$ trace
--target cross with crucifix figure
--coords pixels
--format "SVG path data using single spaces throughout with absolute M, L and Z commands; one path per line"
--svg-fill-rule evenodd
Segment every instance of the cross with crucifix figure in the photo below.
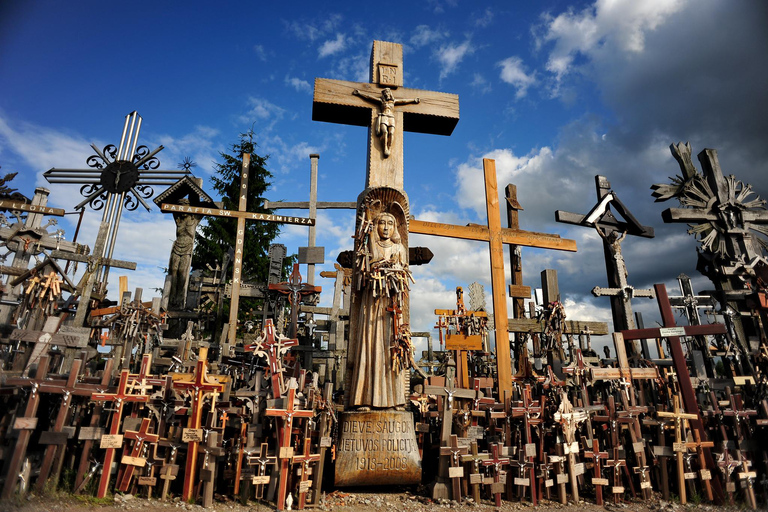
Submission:
M 300 476 L 298 487 L 298 494 L 299 498 L 297 506 L 297 510 L 303 510 L 305 506 L 307 493 L 311 488 L 312 482 L 309 478 L 311 464 L 316 464 L 321 462 L 320 454 L 311 454 L 311 437 L 305 437 L 303 441 L 303 452 L 299 455 L 294 455 L 291 460 L 292 464 L 299 466 Z
M 601 452 L 599 448 L 599 440 L 593 437 L 592 442 L 591 450 L 584 450 L 584 457 L 592 460 L 593 464 L 593 472 L 594 476 L 591 481 L 595 489 L 596 501 L 596 505 L 603 506 L 602 487 L 609 484 L 608 480 L 602 477 L 601 466 L 601 460 L 607 460 L 609 456 L 608 452 Z
M 310 226 L 315 225 L 315 219 L 275 215 L 263 212 L 251 212 L 247 210 L 247 200 L 250 169 L 250 153 L 244 153 L 241 171 L 241 179 L 238 210 L 215 209 L 206 207 L 196 207 L 191 205 L 171 204 L 163 203 L 160 210 L 165 213 L 183 213 L 196 215 L 211 216 L 237 219 L 236 234 L 236 241 L 234 257 L 228 338 L 228 345 L 223 348 L 222 352 L 223 356 L 230 356 L 228 349 L 236 344 L 237 324 L 237 316 L 239 309 L 240 288 L 242 281 L 242 266 L 246 231 L 245 226 L 246 221 L 259 221 L 294 224 Z
M 97 497 L 101 498 L 105 497 L 108 491 L 112 465 L 116 454 L 116 449 L 122 446 L 122 437 L 119 433 L 123 410 L 126 403 L 146 403 L 149 399 L 148 395 L 129 393 L 129 370 L 122 370 L 116 392 L 112 393 L 95 392 L 91 396 L 91 400 L 97 402 L 101 401 L 114 402 L 108 434 L 102 436 L 101 445 L 106 447 L 103 465 L 103 470 L 97 492 Z
M 498 380 L 499 397 L 504 397 L 505 392 L 512 393 L 512 367 L 511 363 L 503 254 L 503 244 L 512 244 L 520 246 L 570 251 L 576 251 L 576 241 L 561 238 L 557 235 L 552 235 L 501 227 L 501 223 L 495 165 L 495 160 L 483 159 L 488 227 L 475 225 L 463 226 L 421 221 L 413 219 L 409 222 L 409 232 L 414 233 L 488 242 L 490 247 L 491 278 L 493 302 L 493 315 L 496 349 L 496 360 Z
M 99 282 L 99 293 L 105 293 L 110 266 L 116 266 L 109 263 L 114 252 L 117 233 L 123 209 L 134 210 L 141 204 L 147 211 L 152 210 L 145 200 L 153 195 L 153 186 L 171 185 L 184 175 L 189 174 L 189 170 L 157 170 L 160 164 L 156 156 L 164 147 L 160 146 L 151 152 L 146 146 L 138 146 L 138 140 L 143 118 L 135 111 L 126 116 L 119 147 L 110 144 L 99 150 L 95 145 L 90 144 L 95 153 L 85 161 L 91 169 L 51 169 L 42 174 L 49 183 L 81 185 L 80 191 L 86 198 L 74 208 L 78 211 L 88 205 L 97 210 L 104 209 L 94 253 L 96 263 L 89 263 L 89 270 L 94 277 L 87 282 L 92 286 Z M 81 306 L 86 307 L 89 294 L 82 296 Z
M 620 200 L 615 192 L 610 189 L 610 184 L 605 176 L 595 176 L 598 202 L 587 215 L 582 215 L 557 210 L 555 221 L 587 227 L 594 227 L 603 240 L 608 282 L 608 288 L 595 287 L 591 292 L 596 296 L 610 296 L 614 327 L 617 331 L 635 328 L 631 304 L 632 297 L 644 297 L 653 298 L 653 291 L 636 289 L 627 282 L 628 273 L 621 249 L 621 243 L 627 235 L 654 238 L 654 228 L 641 225 Z M 612 206 L 615 211 L 623 220 L 618 220 L 611 210 Z M 631 355 L 638 353 L 633 347 Z
M 687 420 L 697 420 L 699 415 L 686 413 L 681 409 L 679 396 L 676 393 L 673 397 L 673 412 L 661 411 L 657 411 L 655 416 L 663 418 L 669 418 L 672 422 L 675 433 L 675 441 L 673 445 L 673 450 L 675 453 L 677 465 L 678 493 L 682 504 L 687 503 L 685 484 L 684 456 L 688 449 L 684 440 L 686 439 L 686 429 L 685 424 Z
M 188 444 L 185 477 L 182 495 L 184 501 L 189 500 L 192 495 L 196 481 L 195 476 L 199 444 L 202 439 L 200 433 L 202 422 L 203 401 L 207 393 L 222 393 L 225 389 L 225 376 L 209 376 L 207 372 L 208 368 L 207 356 L 209 350 L 205 347 L 200 347 L 197 362 L 194 373 L 191 377 L 187 375 L 179 375 L 178 379 L 174 378 L 173 386 L 174 390 L 185 391 L 191 395 L 191 410 L 186 429 L 188 433 L 187 440 Z
M 252 484 L 256 486 L 255 491 L 255 497 L 260 500 L 263 496 L 264 485 L 269 483 L 270 478 L 267 474 L 267 465 L 274 465 L 277 460 L 277 456 L 269 456 L 269 447 L 268 443 L 261 443 L 258 455 L 254 456 L 249 455 L 247 459 L 248 465 L 257 466 L 256 472 L 257 474 L 252 477 Z
M 253 351 L 255 356 L 266 358 L 270 368 L 272 389 L 273 398 L 278 398 L 284 394 L 286 385 L 285 380 L 282 374 L 284 370 L 282 363 L 282 356 L 292 347 L 298 345 L 298 339 L 288 339 L 276 334 L 272 319 L 267 319 L 264 324 L 264 328 L 261 335 L 253 344 L 243 347 L 246 352 Z
M 404 88 L 402 45 L 383 41 L 373 41 L 369 84 L 319 78 L 315 80 L 312 120 L 361 126 L 368 126 L 368 157 L 366 183 L 365 188 L 388 186 L 399 190 L 403 190 L 403 132 L 407 131 L 445 135 L 451 134 L 459 119 L 459 108 L 458 95 Z
M 619 447 L 615 446 L 613 449 L 613 458 L 606 461 L 605 466 L 611 468 L 613 473 L 612 484 L 611 491 L 614 497 L 614 503 L 619 503 L 625 491 L 625 490 L 622 484 L 621 473 L 622 468 L 626 469 L 627 464 L 625 459 L 621 458 L 619 454 Z
M 509 411 L 512 418 L 522 418 L 523 422 L 523 443 L 521 453 L 524 454 L 521 460 L 531 464 L 527 466 L 529 474 L 529 485 L 531 489 L 531 499 L 534 506 L 537 504 L 537 497 L 536 493 L 534 463 L 536 456 L 536 446 L 532 434 L 532 427 L 540 425 L 544 422 L 544 416 L 546 400 L 546 396 L 542 395 L 535 402 L 532 398 L 532 393 L 530 384 L 526 384 L 522 392 L 522 401 L 510 403 Z M 524 478 L 523 473 L 520 478 Z
M 494 496 L 495 504 L 496 508 L 501 507 L 501 495 L 504 491 L 504 485 L 501 480 L 502 471 L 502 467 L 510 465 L 510 459 L 507 457 L 500 457 L 502 446 L 499 442 L 491 445 L 491 457 L 482 461 L 483 466 L 492 468 L 493 478 L 493 482 L 491 485 L 491 492 Z
M 156 443 L 159 439 L 159 434 L 149 433 L 151 420 L 148 418 L 142 418 L 140 427 L 137 431 L 129 430 L 125 430 L 124 437 L 133 441 L 133 445 L 129 454 L 122 457 L 121 464 L 127 465 L 118 477 L 117 490 L 124 493 L 128 491 L 134 472 L 137 467 L 142 467 L 146 464 L 146 460 L 142 455 L 145 448 L 145 443 Z
M 286 495 L 288 491 L 288 487 L 289 465 L 294 456 L 294 452 L 291 442 L 291 438 L 294 418 L 310 418 L 314 416 L 314 411 L 310 410 L 301 410 L 295 409 L 296 389 L 292 387 L 288 390 L 287 396 L 283 399 L 284 409 L 272 408 L 267 408 L 265 413 L 267 417 L 278 417 L 278 454 L 279 468 L 278 472 L 279 478 L 277 498 L 277 510 L 284 510 L 286 505 Z
M 301 275 L 299 271 L 299 264 L 295 263 L 292 271 L 287 282 L 268 285 L 268 289 L 288 296 L 289 303 L 291 304 L 291 321 L 289 334 L 289 338 L 297 338 L 298 330 L 298 317 L 300 304 L 305 297 L 317 294 L 321 292 L 321 287 L 315 286 L 311 284 L 301 282 Z
M 461 482 L 464 476 L 464 469 L 461 463 L 461 455 L 468 455 L 468 447 L 464 446 L 459 446 L 458 435 L 451 435 L 450 446 L 444 446 L 440 447 L 440 456 L 448 458 L 449 471 L 448 475 L 452 482 L 452 493 L 451 497 L 454 501 L 461 502 Z

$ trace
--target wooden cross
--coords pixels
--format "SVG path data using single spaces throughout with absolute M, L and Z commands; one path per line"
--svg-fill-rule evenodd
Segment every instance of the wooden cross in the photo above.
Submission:
M 373 44 L 369 84 L 317 78 L 315 82 L 312 120 L 361 126 L 368 126 L 368 156 L 366 182 L 365 188 L 387 186 L 403 191 L 403 131 L 450 135 L 459 119 L 458 95 L 403 88 L 403 69 L 402 46 L 398 44 L 374 40 Z
M 47 445 L 40 469 L 36 486 L 38 492 L 44 489 L 50 474 L 52 482 L 57 483 L 64 461 L 64 451 L 69 436 L 64 430 L 65 422 L 74 414 L 71 405 L 73 396 L 85 396 L 89 397 L 100 388 L 107 387 L 111 379 L 112 359 L 107 359 L 100 384 L 91 384 L 81 383 L 77 381 L 82 376 L 81 372 L 83 359 L 75 359 L 73 363 L 66 381 L 62 383 L 58 382 L 47 383 L 39 392 L 47 392 L 62 393 L 62 398 L 57 415 L 51 430 L 42 433 L 38 443 Z M 83 448 L 82 456 L 87 460 L 89 456 Z M 95 410 L 94 415 L 99 416 Z
M 191 411 L 187 426 L 188 430 L 200 431 L 201 423 L 204 395 L 211 392 L 220 393 L 224 391 L 225 385 L 220 376 L 207 376 L 207 356 L 208 350 L 205 346 L 199 349 L 198 359 L 194 373 L 191 379 L 186 376 L 181 376 L 178 380 L 174 379 L 173 386 L 175 390 L 188 391 L 191 395 Z M 192 497 L 195 481 L 195 475 L 200 436 L 189 436 L 182 500 L 187 501 Z
M 496 352 L 499 398 L 503 398 L 506 393 L 512 393 L 512 370 L 509 338 L 503 251 L 503 243 L 521 246 L 570 251 L 576 252 L 576 241 L 561 238 L 557 235 L 551 235 L 507 228 L 501 228 L 501 224 L 495 166 L 495 160 L 483 159 L 488 226 L 461 226 L 415 220 L 409 221 L 409 232 L 488 242 L 490 246 L 490 254 Z
M 13 340 L 35 343 L 32 350 L 23 372 L 25 375 L 29 372 L 31 365 L 36 364 L 41 355 L 46 352 L 54 345 L 62 347 L 79 348 L 86 348 L 90 335 L 90 330 L 68 326 L 59 327 L 64 318 L 59 316 L 49 316 L 46 320 L 42 331 L 31 330 L 14 329 L 8 337 Z
M 703 448 L 714 448 L 714 442 L 710 441 L 702 441 L 699 432 L 696 430 L 692 430 L 694 440 L 685 443 L 687 448 L 696 452 L 698 459 L 700 469 L 699 473 L 699 477 L 703 484 L 708 501 L 713 501 L 713 494 L 710 482 L 711 478 L 711 471 L 704 467 L 704 461 Z
M 237 218 L 235 253 L 234 257 L 228 338 L 229 347 L 236 345 L 237 323 L 237 316 L 239 308 L 240 287 L 242 280 L 242 263 L 244 255 L 245 227 L 245 220 L 295 224 L 311 226 L 315 225 L 315 219 L 275 215 L 266 213 L 252 212 L 247 211 L 247 201 L 250 161 L 250 153 L 244 153 L 241 171 L 241 180 L 238 210 L 215 209 L 206 207 L 196 207 L 188 205 L 172 204 L 163 203 L 160 210 L 165 213 L 185 213 L 189 214 L 230 218 Z M 226 352 L 225 356 L 230 356 Z
M 126 403 L 147 403 L 149 396 L 142 394 L 133 394 L 128 392 L 129 376 L 129 370 L 122 370 L 116 392 L 114 393 L 92 393 L 91 400 L 98 402 L 102 401 L 107 402 L 114 402 L 114 408 L 111 415 L 109 431 L 107 435 L 112 439 L 119 435 L 123 409 Z M 112 465 L 115 457 L 116 451 L 116 447 L 108 447 L 105 451 L 103 469 L 97 492 L 97 497 L 101 498 L 105 497 L 108 491 Z M 122 439 L 119 439 L 119 445 L 122 445 Z M 104 443 L 104 436 L 101 441 Z
M 657 417 L 672 419 L 675 431 L 675 442 L 672 449 L 675 453 L 677 464 L 678 488 L 679 496 L 682 504 L 687 503 L 685 485 L 684 453 L 688 451 L 686 444 L 683 440 L 685 439 L 685 425 L 684 420 L 696 420 L 700 417 L 696 414 L 689 414 L 682 411 L 680 405 L 680 400 L 678 395 L 673 395 L 673 412 L 659 411 L 656 412 Z
M 289 335 L 290 338 L 297 338 L 298 328 L 298 314 L 303 297 L 319 293 L 321 292 L 321 288 L 310 284 L 301 282 L 301 275 L 299 271 L 299 264 L 295 263 L 291 274 L 288 281 L 276 284 L 269 284 L 268 289 L 288 296 L 289 303 L 291 304 L 291 325 Z
M 507 457 L 500 457 L 501 449 L 501 443 L 496 443 L 491 445 L 491 458 L 482 461 L 483 466 L 492 468 L 493 476 L 493 483 L 491 487 L 491 492 L 494 496 L 495 504 L 496 508 L 501 507 L 501 493 L 504 492 L 504 486 L 501 481 L 502 467 L 510 464 L 510 459 Z
M 620 458 L 619 453 L 619 447 L 615 446 L 613 449 L 613 458 L 606 461 L 606 466 L 613 468 L 613 484 L 611 491 L 614 497 L 614 503 L 618 503 L 623 495 L 625 490 L 622 484 L 621 475 L 621 469 L 626 467 L 626 460 Z
M 273 396 L 273 398 L 278 398 L 285 393 L 285 382 L 282 374 L 284 370 L 281 357 L 292 347 L 298 345 L 298 339 L 287 339 L 275 334 L 273 319 L 267 319 L 264 324 L 264 328 L 261 337 L 254 344 L 244 347 L 245 351 L 253 351 L 255 355 L 262 357 L 266 357 L 270 368 Z
M 730 405 L 730 409 L 722 409 L 722 416 L 733 418 L 734 426 L 734 431 L 739 442 L 740 442 L 745 438 L 742 430 L 742 421 L 749 425 L 749 418 L 757 415 L 757 411 L 753 409 L 744 409 L 742 398 L 740 394 L 732 394 L 729 399 Z
M 37 411 L 40 401 L 40 387 L 45 385 L 48 372 L 49 362 L 48 356 L 42 356 L 39 361 L 36 372 L 34 377 L 6 379 L 6 385 L 29 388 L 29 393 L 23 415 L 15 418 L 12 428 L 18 431 L 18 437 L 16 441 L 12 457 L 6 462 L 4 470 L 6 476 L 0 499 L 7 500 L 12 498 L 16 488 L 29 441 L 37 426 Z
M 527 459 L 530 464 L 526 466 L 529 470 L 529 483 L 531 490 L 531 500 L 535 507 L 537 503 L 536 489 L 535 483 L 536 481 L 533 461 L 536 457 L 535 451 L 536 447 L 533 441 L 531 427 L 542 424 L 544 420 L 544 415 L 546 398 L 543 394 L 537 401 L 533 401 L 531 395 L 531 385 L 527 383 L 522 393 L 523 401 L 510 406 L 511 417 L 516 418 L 523 417 L 524 433 L 523 460 Z M 521 466 L 521 477 L 523 476 Z
M 597 175 L 595 179 L 598 202 L 587 215 L 582 215 L 558 210 L 555 215 L 556 221 L 576 225 L 595 228 L 603 240 L 603 244 L 609 288 L 595 287 L 591 292 L 596 296 L 606 295 L 611 297 L 611 305 L 615 330 L 635 329 L 631 305 L 632 296 L 653 298 L 652 290 L 636 290 L 627 283 L 627 271 L 621 251 L 621 242 L 626 234 L 650 238 L 655 237 L 653 228 L 641 225 L 612 190 L 606 177 Z M 623 220 L 617 219 L 611 210 L 611 205 Z M 639 351 L 633 349 L 632 356 Z
M 303 442 L 303 451 L 301 455 L 294 455 L 291 460 L 294 465 L 299 464 L 301 475 L 298 487 L 298 494 L 299 498 L 297 506 L 297 510 L 304 509 L 306 502 L 306 495 L 310 488 L 312 483 L 309 479 L 310 465 L 321 461 L 320 454 L 311 454 L 311 437 L 306 437 Z
M 480 471 L 480 467 L 483 461 L 487 460 L 491 456 L 486 452 L 479 453 L 477 439 L 470 442 L 470 448 L 469 453 L 461 455 L 461 463 L 471 463 L 472 465 L 471 472 L 469 476 L 469 480 L 472 492 L 472 496 L 475 503 L 481 503 L 480 490 L 480 486 L 482 478 Z
M 460 447 L 458 443 L 458 435 L 451 435 L 450 446 L 441 446 L 440 451 L 441 457 L 447 457 L 449 462 L 449 477 L 452 482 L 452 499 L 461 503 L 461 481 L 464 476 L 464 469 L 461 463 L 461 455 L 467 455 L 469 450 L 466 446 Z
M 603 504 L 602 487 L 608 485 L 609 483 L 607 479 L 602 478 L 600 459 L 608 459 L 609 455 L 608 452 L 601 452 L 599 449 L 599 442 L 597 438 L 592 438 L 592 450 L 590 451 L 584 450 L 584 456 L 589 459 L 592 459 L 594 476 L 592 479 L 592 483 L 595 488 L 596 502 L 597 505 L 602 506 Z
M 143 418 L 140 427 L 138 431 L 126 430 L 123 437 L 134 440 L 133 446 L 129 455 L 123 455 L 121 463 L 127 465 L 122 475 L 122 478 L 118 478 L 117 490 L 124 493 L 128 491 L 132 477 L 136 467 L 143 467 L 147 460 L 141 457 L 144 447 L 144 443 L 156 443 L 159 439 L 159 434 L 154 434 L 149 432 L 151 420 L 148 418 Z
M 274 465 L 277 460 L 277 456 L 268 456 L 269 448 L 268 443 L 261 443 L 260 450 L 258 456 L 253 457 L 249 455 L 248 460 L 248 465 L 257 465 L 257 473 L 253 478 L 252 483 L 256 486 L 255 497 L 260 500 L 263 496 L 263 486 L 269 482 L 269 477 L 267 474 L 267 465 Z
M 296 389 L 292 387 L 288 390 L 287 396 L 284 399 L 284 409 L 271 408 L 267 408 L 265 414 L 269 416 L 278 418 L 278 443 L 279 477 L 277 501 L 277 506 L 278 510 L 284 510 L 286 505 L 285 502 L 288 489 L 287 481 L 289 473 L 289 465 L 294 455 L 291 443 L 291 437 L 293 421 L 294 417 L 299 418 L 310 418 L 314 416 L 313 410 L 296 410 L 294 407 Z
M 625 340 L 649 338 L 648 339 L 667 337 L 682 397 L 685 412 L 697 415 L 697 419 L 693 419 L 689 421 L 691 428 L 698 431 L 702 441 L 707 441 L 708 439 L 699 415 L 699 404 L 691 380 L 686 357 L 683 352 L 679 336 L 690 336 L 723 334 L 727 332 L 725 325 L 721 324 L 712 324 L 700 326 L 691 326 L 677 327 L 675 321 L 674 314 L 670 305 L 666 288 L 663 284 L 655 284 L 654 288 L 658 303 L 663 325 L 661 328 L 649 328 L 630 331 L 625 331 L 621 333 Z M 720 502 L 723 498 L 722 489 L 718 479 L 713 479 L 712 484 L 715 501 Z M 703 450 L 705 468 L 714 468 L 714 461 L 709 450 L 706 446 Z
M 634 394 L 629 392 L 633 380 L 637 380 L 660 379 L 657 368 L 636 368 L 630 367 L 627 354 L 624 334 L 628 332 L 633 333 L 638 331 L 625 331 L 621 333 L 613 333 L 614 346 L 616 351 L 618 368 L 589 368 L 591 380 L 620 380 L 622 385 L 627 389 L 627 394 L 630 400 L 634 403 Z M 633 334 L 631 339 L 637 339 Z

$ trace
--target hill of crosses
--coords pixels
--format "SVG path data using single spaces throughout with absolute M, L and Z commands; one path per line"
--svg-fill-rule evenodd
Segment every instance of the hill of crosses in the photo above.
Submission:
M 680 290 L 634 288 L 621 250 L 626 236 L 653 238 L 653 230 L 634 217 L 604 176 L 596 176 L 595 206 L 585 213 L 553 212 L 558 221 L 597 231 L 604 248 L 607 285 L 591 291 L 610 302 L 613 324 L 571 319 L 560 300 L 556 270 L 541 268 L 541 283 L 522 283 L 522 257 L 527 247 L 574 253 L 576 241 L 519 228 L 517 188 L 506 184 L 506 212 L 501 212 L 494 160 L 483 161 L 488 223 L 460 226 L 418 220 L 412 216 L 402 174 L 406 131 L 449 136 L 459 121 L 459 98 L 454 94 L 408 88 L 404 82 L 402 45 L 373 41 L 369 83 L 316 78 L 311 116 L 317 121 L 368 127 L 367 163 L 358 198 L 345 203 L 319 203 L 316 184 L 319 155 L 310 155 L 312 192 L 307 203 L 266 202 L 267 211 L 246 203 L 251 155 L 243 153 L 239 208 L 223 209 L 190 169 L 159 171 L 159 152 L 138 144 L 141 119 L 136 111 L 127 115 L 119 144 L 97 149 L 84 169 L 52 169 L 44 173 L 53 190 L 16 191 L 10 174 L 0 183 L 0 243 L 5 246 L 0 307 L 0 500 L 7 502 L 53 490 L 100 498 L 130 494 L 139 499 L 185 502 L 213 508 L 222 500 L 264 505 L 281 510 L 330 506 L 328 498 L 361 489 L 414 493 L 423 502 L 447 500 L 496 507 L 519 500 L 537 506 L 572 503 L 629 504 L 661 499 L 765 508 L 768 504 L 768 444 L 758 441 L 768 433 L 768 266 L 764 242 L 768 213 L 749 185 L 722 173 L 715 149 L 702 149 L 695 165 L 689 144 L 670 145 L 681 175 L 651 187 L 655 201 L 677 200 L 678 206 L 663 211 L 663 222 L 688 224 L 700 269 L 713 285 L 697 295 L 684 273 L 679 276 Z M 429 265 L 431 251 L 408 244 L 411 233 L 475 241 L 489 248 L 492 304 L 486 308 L 484 290 L 478 283 L 456 283 L 456 303 L 434 304 L 436 345 L 431 325 L 418 332 L 410 321 L 414 265 Z M 150 200 L 177 225 L 163 288 L 153 298 L 109 274 L 137 268 L 115 254 L 121 216 Z M 308 247 L 270 246 L 268 280 L 250 283 L 243 274 L 248 223 L 294 224 L 308 229 Z M 316 285 L 315 265 L 324 263 L 324 248 L 314 246 L 318 207 L 355 209 L 354 245 Z M 66 241 L 54 221 L 67 212 L 46 205 L 63 183 L 80 184 L 84 200 L 72 209 L 101 219 L 97 239 L 86 244 Z M 190 271 L 199 222 L 230 217 L 236 242 L 222 262 L 210 262 L 209 271 Z M 663 325 L 647 328 L 632 310 L 633 300 L 657 301 Z M 298 262 L 285 272 L 287 253 L 298 252 Z M 532 290 L 541 286 L 544 301 L 532 299 Z

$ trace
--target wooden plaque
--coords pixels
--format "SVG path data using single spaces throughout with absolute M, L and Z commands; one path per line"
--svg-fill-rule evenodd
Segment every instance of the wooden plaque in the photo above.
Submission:
M 270 479 L 269 475 L 264 475 L 262 476 L 254 476 L 252 479 L 252 484 L 255 485 L 265 485 L 269 483 Z
M 609 483 L 608 479 L 604 478 L 592 478 L 592 484 L 595 485 L 605 486 L 609 485 Z
M 16 417 L 13 428 L 17 430 L 35 430 L 38 421 L 38 417 Z
M 642 453 L 644 450 L 644 446 L 645 446 L 643 441 L 639 441 L 634 443 L 633 444 L 633 449 L 635 453 Z
M 311 487 L 312 481 L 310 480 L 299 481 L 299 493 L 306 493 Z
M 503 484 L 506 484 L 507 480 L 507 472 L 505 471 L 499 471 L 499 482 Z
M 685 336 L 685 327 L 668 327 L 666 328 L 660 328 L 659 331 L 660 337 L 666 337 Z
M 568 475 L 564 474 L 557 474 L 556 477 L 557 483 L 560 484 L 564 484 L 568 482 Z
M 200 429 L 184 428 L 182 432 L 182 442 L 198 442 L 198 443 L 203 441 L 203 430 L 201 427 Z
M 460 448 L 470 448 L 472 439 L 468 437 L 458 437 L 457 439 L 458 443 L 457 443 Z
M 131 431 L 135 432 L 139 431 L 142 422 L 142 418 L 137 417 L 133 417 L 127 416 L 123 421 L 121 427 L 121 431 L 124 433 Z
M 585 463 L 578 463 L 573 466 L 574 468 L 574 474 L 578 476 L 579 475 L 584 474 L 585 469 L 584 464 Z
M 141 457 L 134 457 L 126 455 L 123 455 L 121 462 L 123 464 L 139 467 L 144 467 L 146 463 L 146 459 Z
M 41 433 L 39 443 L 45 445 L 66 445 L 68 438 L 67 432 L 46 431 Z
M 470 484 L 479 484 L 483 483 L 482 480 L 483 482 L 482 474 L 478 473 L 471 473 L 469 476 L 469 480 Z
M 463 478 L 464 476 L 464 468 L 462 467 L 449 467 L 449 478 Z
M 430 429 L 430 428 L 429 424 L 425 423 L 416 423 L 415 426 L 415 431 L 421 433 L 428 433 Z
M 482 479 L 482 484 L 485 485 L 491 485 L 495 482 L 494 481 L 492 477 L 484 476 Z
M 470 426 L 467 431 L 467 434 L 469 438 L 474 439 L 482 439 L 484 435 L 484 428 L 480 426 Z
M 649 481 L 644 481 L 640 483 L 641 490 L 642 489 L 650 489 L 651 487 L 651 482 Z
M 694 472 L 685 472 L 684 475 L 684 479 L 688 480 L 691 479 L 695 479 L 696 477 L 696 473 Z
M 729 492 L 736 492 L 736 487 L 734 482 L 730 481 L 729 480 L 726 484 L 726 491 Z
M 201 469 L 199 475 L 200 473 L 200 480 L 203 482 L 209 482 L 207 483 L 213 482 L 215 474 L 213 469 Z
M 113 449 L 117 448 L 121 448 L 123 444 L 123 435 L 119 434 L 113 434 L 115 435 L 107 434 L 101 435 L 100 448 L 105 449 L 111 448 Z
M 578 454 L 580 450 L 579 446 L 578 441 L 575 441 L 571 443 L 570 444 L 566 443 L 563 444 L 564 452 L 566 454 L 575 453 L 573 454 Z
M 99 440 L 104 434 L 104 429 L 100 427 L 80 427 L 78 438 L 78 440 Z
M 528 457 L 536 457 L 537 451 L 537 447 L 535 443 L 529 443 L 525 445 L 525 456 Z
M 332 438 L 329 436 L 324 436 L 320 438 L 320 445 L 319 443 L 320 448 L 328 448 L 332 446 Z
M 491 485 L 491 493 L 494 494 L 500 494 L 504 492 L 504 484 L 500 482 L 493 482 Z
M 613 487 L 612 488 L 612 493 L 617 494 L 623 494 L 625 491 L 624 487 L 615 486 Z
M 523 478 L 515 477 L 514 480 L 514 484 L 518 486 L 530 486 L 530 482 L 527 478 Z
M 154 477 L 139 477 L 138 480 L 138 484 L 140 485 L 155 486 L 158 480 Z
M 446 334 L 445 350 L 483 350 L 482 335 L 480 335 Z
M 553 479 L 546 479 L 545 482 L 545 487 L 551 487 L 555 484 L 554 483 Z
M 673 443 L 673 451 L 676 452 L 686 452 L 687 450 L 686 443 L 682 442 L 677 442 Z
M 711 480 L 711 474 L 709 470 L 703 469 L 701 470 L 700 471 L 700 478 L 703 480 Z

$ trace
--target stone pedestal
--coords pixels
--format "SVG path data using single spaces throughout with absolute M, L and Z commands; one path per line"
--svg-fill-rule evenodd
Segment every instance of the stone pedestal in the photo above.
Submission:
M 421 482 L 422 470 L 412 413 L 406 411 L 384 410 L 372 411 L 348 411 L 340 414 L 340 436 L 337 446 L 337 455 L 335 471 L 335 486 L 398 485 L 415 485 Z

